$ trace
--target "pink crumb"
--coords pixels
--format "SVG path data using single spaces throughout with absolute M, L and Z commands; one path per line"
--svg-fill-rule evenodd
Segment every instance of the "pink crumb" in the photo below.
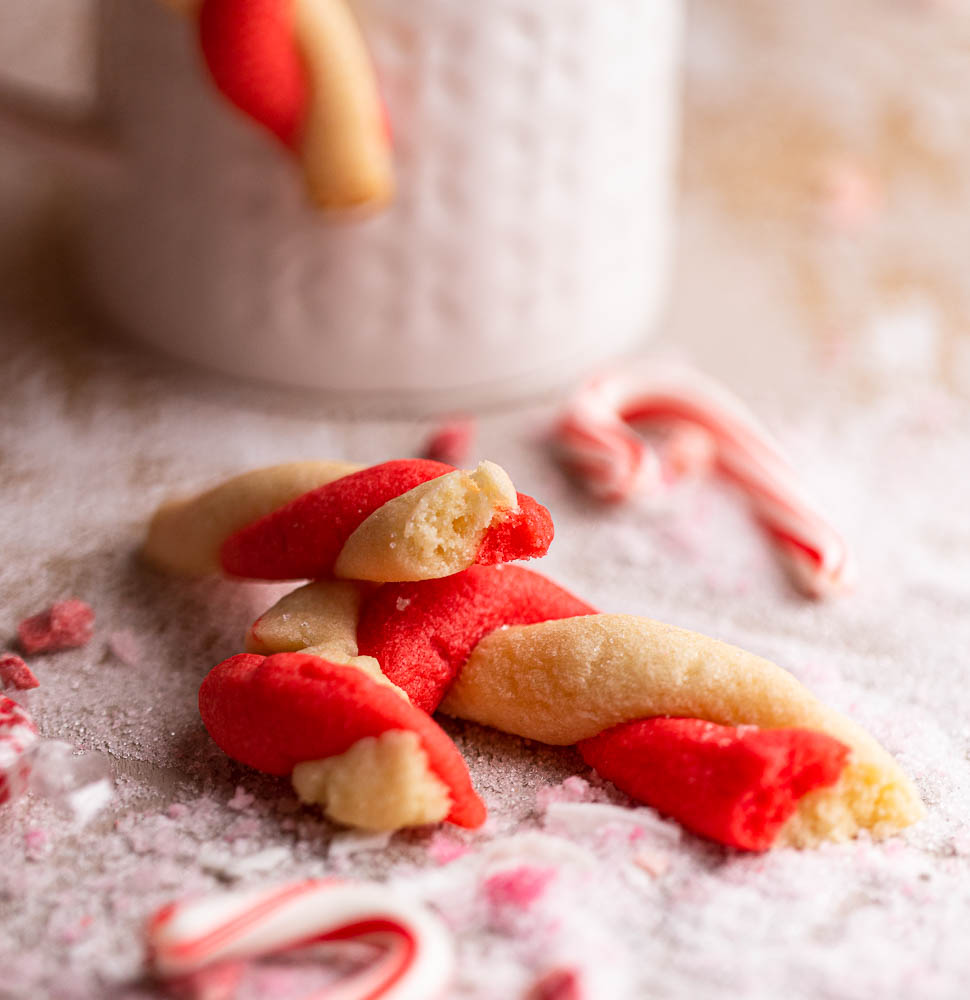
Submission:
M 108 649 L 116 659 L 126 666 L 136 666 L 141 660 L 141 652 L 138 640 L 134 632 L 126 629 L 113 632 L 108 638 Z
M 459 417 L 445 422 L 432 432 L 423 449 L 423 457 L 456 466 L 462 465 L 471 450 L 475 434 L 475 422 L 470 418 Z
M 564 802 L 589 802 L 606 801 L 607 797 L 600 790 L 593 787 L 590 782 L 578 776 L 570 776 L 560 784 L 539 789 L 536 795 L 536 801 L 537 807 L 543 810 L 553 803 Z
M 483 892 L 490 905 L 497 907 L 515 907 L 526 909 L 540 898 L 556 874 L 555 869 L 523 865 L 518 867 L 499 872 L 487 878 L 483 885 Z
M 229 808 L 239 811 L 243 811 L 249 808 L 255 800 L 255 796 L 249 793 L 241 786 L 237 786 L 233 797 L 229 800 L 227 804 Z
M 46 610 L 22 621 L 18 626 L 18 636 L 22 649 L 28 654 L 57 651 L 84 646 L 93 635 L 94 613 L 88 604 L 76 597 L 56 603 Z
M 0 686 L 4 689 L 29 690 L 39 686 L 39 681 L 21 657 L 11 653 L 0 654 Z
M 166 809 L 166 814 L 170 819 L 177 820 L 186 817 L 189 813 L 189 807 L 181 803 L 173 803 Z
M 445 834 L 437 833 L 432 838 L 428 848 L 428 855 L 436 864 L 445 865 L 468 853 L 468 847 L 460 842 Z
M 579 973 L 574 969 L 565 968 L 553 970 L 543 975 L 526 993 L 524 1000 L 583 1000 L 584 994 Z
M 41 828 L 31 828 L 26 833 L 24 839 L 27 857 L 31 860 L 39 860 L 46 854 L 50 845 L 50 837 L 47 831 Z

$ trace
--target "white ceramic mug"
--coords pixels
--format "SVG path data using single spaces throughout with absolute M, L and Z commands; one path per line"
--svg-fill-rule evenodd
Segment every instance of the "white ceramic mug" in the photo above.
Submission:
M 84 270 L 98 298 L 124 330 L 166 352 L 222 372 L 378 399 L 395 408 L 468 405 L 540 391 L 634 347 L 648 334 L 661 302 L 666 275 L 677 125 L 682 0 L 352 0 L 377 66 L 395 137 L 398 196 L 391 208 L 372 220 L 332 221 L 312 211 L 304 197 L 297 167 L 269 137 L 223 101 L 207 81 L 190 25 L 152 0 L 104 0 L 99 32 L 101 112 L 123 166 L 111 180 L 91 187 L 83 199 Z

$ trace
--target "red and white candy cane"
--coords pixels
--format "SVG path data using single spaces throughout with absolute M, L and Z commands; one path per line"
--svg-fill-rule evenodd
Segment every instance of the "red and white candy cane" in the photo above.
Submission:
M 4 696 L 0 696 L 0 805 L 17 798 L 26 788 L 30 772 L 28 757 L 29 752 L 38 740 L 37 730 L 28 713 L 16 702 Z
M 844 540 L 807 497 L 791 465 L 780 448 L 739 399 L 712 380 L 685 367 L 667 364 L 645 363 L 625 371 L 594 377 L 578 392 L 559 419 L 554 436 L 565 465 L 592 494 L 604 500 L 621 501 L 636 493 L 660 494 L 677 475 L 678 454 L 658 448 L 638 435 L 631 424 L 660 421 L 689 426 L 709 437 L 716 470 L 744 490 L 758 519 L 785 559 L 796 585 L 809 596 L 824 597 L 850 587 L 855 581 L 857 566 Z M 704 440 L 695 436 L 695 446 Z M 704 450 L 694 447 L 695 456 Z
M 150 921 L 147 933 L 150 966 L 160 979 L 175 981 L 237 966 L 248 961 L 326 943 L 366 942 L 383 947 L 383 956 L 356 975 L 317 992 L 304 1000 L 436 1000 L 450 982 L 454 967 L 453 943 L 443 924 L 421 904 L 405 899 L 379 884 L 330 880 L 306 880 L 276 887 L 236 891 L 170 904 L 157 912 Z

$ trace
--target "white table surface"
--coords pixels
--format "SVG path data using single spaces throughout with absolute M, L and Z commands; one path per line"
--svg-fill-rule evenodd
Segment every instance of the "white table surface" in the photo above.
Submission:
M 0 648 L 12 641 L 17 620 L 58 598 L 77 594 L 96 608 L 96 637 L 84 649 L 31 659 L 42 685 L 26 700 L 44 736 L 108 754 L 117 783 L 113 801 L 83 830 L 32 797 L 0 811 L 0 998 L 132 998 L 158 995 L 142 977 L 142 920 L 169 898 L 232 884 L 333 873 L 386 879 L 435 904 L 455 930 L 461 955 L 454 1000 L 519 997 L 545 968 L 569 964 L 583 971 L 591 997 L 954 998 L 965 996 L 970 964 L 965 928 L 970 905 L 970 688 L 965 679 L 970 636 L 970 258 L 967 254 L 969 106 L 953 99 L 968 31 L 958 3 L 863 2 L 848 22 L 835 0 L 811 6 L 699 0 L 692 7 L 682 223 L 669 314 L 651 350 L 685 356 L 741 392 L 787 446 L 808 485 L 857 550 L 863 577 L 855 594 L 819 605 L 794 594 L 738 497 L 713 482 L 686 487 L 661 507 L 597 508 L 561 477 L 544 439 L 555 400 L 481 415 L 474 458 L 491 457 L 553 510 L 558 536 L 541 569 L 604 609 L 647 614 L 746 646 L 786 666 L 827 701 L 864 723 L 916 779 L 930 815 L 898 839 L 747 856 L 722 851 L 638 809 L 639 840 L 611 821 L 585 831 L 547 816 L 543 805 L 570 775 L 591 776 L 577 755 L 448 721 L 492 815 L 486 830 L 472 835 L 424 831 L 371 840 L 337 830 L 297 804 L 286 783 L 232 764 L 209 740 L 194 709 L 197 684 L 211 666 L 240 648 L 244 627 L 286 587 L 168 580 L 142 567 L 134 556 L 148 516 L 162 498 L 241 469 L 291 458 L 334 457 L 369 463 L 415 453 L 434 421 L 348 420 L 315 399 L 190 373 L 107 340 L 67 284 L 52 232 L 51 167 L 10 152 L 2 163 L 3 263 L 0 314 Z M 494 912 L 481 899 L 482 879 L 522 863 L 556 868 L 552 884 L 530 912 Z M 140 655 L 128 666 L 107 650 L 112 634 L 133 631 Z M 669 870 L 652 878 L 631 860 L 644 847 L 664 857 Z M 586 797 L 625 804 L 622 795 L 593 783 Z M 437 859 L 456 841 L 470 850 L 446 866 Z

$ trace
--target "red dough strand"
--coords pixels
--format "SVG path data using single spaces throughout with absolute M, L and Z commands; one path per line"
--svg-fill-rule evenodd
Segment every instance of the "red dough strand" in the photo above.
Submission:
M 289 775 L 297 763 L 341 755 L 359 740 L 393 730 L 415 731 L 434 774 L 449 788 L 453 804 L 447 820 L 457 825 L 475 829 L 485 821 L 485 808 L 472 787 L 465 763 L 449 738 L 432 719 L 389 688 L 375 682 L 356 667 L 335 664 L 315 656 L 298 653 L 281 653 L 268 657 L 251 654 L 236 655 L 215 667 L 203 682 L 199 694 L 200 714 L 211 737 L 229 756 L 242 763 L 271 774 Z
M 406 459 L 387 462 L 358 471 L 305 494 L 231 535 L 221 546 L 221 566 L 227 573 L 241 577 L 269 580 L 314 579 L 329 577 L 346 541 L 364 520 L 387 502 L 425 482 L 454 471 L 452 466 L 425 459 Z M 553 528 L 549 512 L 530 497 L 519 494 L 520 511 L 511 514 L 488 530 L 477 561 L 492 563 L 510 559 L 533 558 L 544 554 L 552 540 Z
M 525 558 L 533 558 L 546 554 L 555 533 L 549 511 L 530 496 L 517 493 L 519 512 L 491 525 L 482 542 L 476 561 L 480 565 L 494 565 Z
M 215 84 L 230 101 L 273 133 L 287 146 L 294 149 L 298 146 L 301 126 L 308 100 L 308 83 L 293 29 L 292 0 L 203 0 L 199 15 L 199 29 L 202 51 Z
M 450 466 L 427 460 L 408 459 L 385 462 L 350 474 L 298 497 L 285 506 L 242 528 L 223 542 L 220 560 L 225 571 L 236 576 L 264 579 L 311 579 L 329 576 L 344 544 L 365 519 L 385 503 L 423 483 L 452 471 Z
M 696 719 L 656 718 L 622 724 L 578 744 L 582 757 L 602 775 L 631 796 L 671 816 L 696 833 L 729 846 L 755 851 L 770 849 L 786 820 L 793 814 L 800 799 L 810 791 L 836 783 L 845 765 L 849 751 L 845 745 L 826 734 L 800 729 L 765 730 L 747 726 L 727 727 Z
M 385 585 L 376 590 L 362 605 L 358 627 L 359 653 L 376 657 L 387 677 L 406 691 L 417 707 L 433 713 L 480 639 L 504 625 L 520 625 L 596 613 L 596 609 L 539 574 L 517 566 L 490 567 L 476 567 L 440 580 Z

